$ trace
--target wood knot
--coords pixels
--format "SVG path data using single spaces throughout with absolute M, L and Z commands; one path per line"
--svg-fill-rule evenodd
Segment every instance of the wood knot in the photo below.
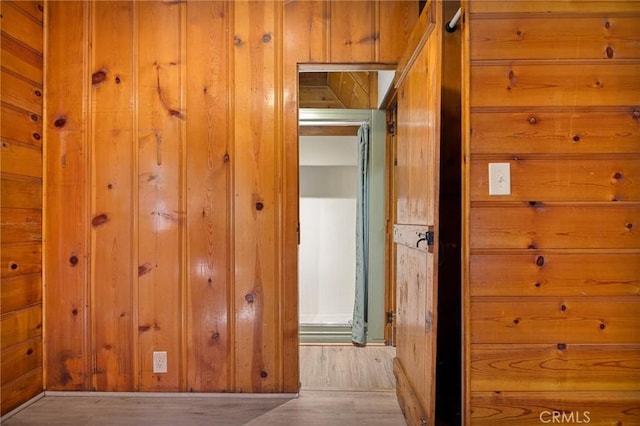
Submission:
M 534 116 L 530 116 L 528 120 L 528 122 L 532 125 L 538 124 L 537 123 L 537 118 Z
M 640 110 L 634 110 L 632 114 L 633 118 L 638 119 L 640 119 Z
M 107 215 L 103 213 L 96 216 L 92 219 L 92 225 L 93 227 L 97 227 L 101 226 L 105 224 L 109 221 L 109 219 Z
M 109 183 L 107 186 L 107 187 L 109 190 L 113 189 L 113 184 Z
M 537 205 L 539 203 L 536 201 L 529 201 L 528 204 L 533 207 Z
M 92 85 L 95 86 L 100 84 L 104 82 L 106 79 L 107 74 L 103 69 L 92 74 Z
M 601 323 L 599 326 L 600 329 L 603 330 L 607 327 L 606 326 L 604 323 Z
M 572 138 L 573 141 L 575 142 L 579 142 L 580 140 L 581 139 L 579 135 L 574 135 Z
M 16 270 L 17 270 L 19 266 L 17 263 L 13 263 L 10 265 L 10 269 L 15 271 Z
M 38 120 L 38 116 L 35 114 L 31 114 L 30 117 L 31 120 L 35 122 L 39 121 Z
M 211 337 L 212 341 L 213 340 L 219 339 L 220 335 L 220 333 L 218 332 L 214 332 Z
M 36 97 L 40 97 L 42 96 L 42 92 L 39 90 L 35 90 L 34 93 Z
M 261 202 L 257 202 L 255 205 L 256 210 L 260 211 L 263 210 L 264 206 L 265 205 Z
M 621 172 L 618 172 L 614 173 L 613 177 L 615 180 L 619 180 L 622 179 L 623 175 Z
M 560 310 L 564 312 L 568 309 L 567 308 L 566 305 L 562 304 L 560 307 Z
M 611 25 L 610 21 L 606 21 L 604 22 L 604 26 L 606 29 L 610 29 L 612 25 Z
M 69 259 L 69 264 L 70 262 L 71 266 L 75 266 L 77 265 L 79 260 L 77 256 L 76 255 L 72 255 Z
M 558 343 L 557 346 L 558 350 L 566 350 L 567 346 L 565 343 Z
M 39 140 L 41 139 L 41 135 L 38 133 L 36 132 L 32 134 L 32 135 L 35 140 Z
M 26 353 L 26 355 L 32 355 L 34 352 L 35 351 L 31 348 L 29 348 Z
M 54 126 L 57 128 L 61 128 L 65 126 L 67 121 L 67 117 L 63 115 L 63 116 L 58 117 L 54 122 Z
M 119 76 L 116 76 L 115 78 L 115 82 L 116 84 L 120 84 L 121 82 L 121 80 Z
M 539 282 L 535 282 L 534 285 L 536 288 L 540 288 L 542 285 L 543 284 Z
M 106 344 L 105 346 L 104 344 L 104 349 L 107 350 L 112 350 L 113 346 L 110 344 Z
M 515 325 L 518 325 L 520 321 L 519 319 L 514 319 L 513 322 Z
M 605 50 L 607 58 L 610 59 L 612 59 L 614 56 L 614 49 L 610 46 L 608 46 Z
M 263 43 L 267 43 L 271 41 L 272 37 L 270 33 L 265 33 L 262 38 Z
M 77 308 L 75 308 L 72 310 L 72 314 L 75 316 L 77 316 L 79 312 Z
M 37 9 L 41 12 L 45 11 L 44 10 L 44 8 L 42 4 L 38 4 L 37 7 Z
M 207 284 L 212 284 L 213 281 L 212 278 L 208 278 L 207 282 L 209 283 Z
M 235 35 L 234 37 L 234 41 L 233 42 L 236 47 L 241 47 L 243 44 L 243 42 L 239 35 Z
M 628 223 L 624 226 L 629 230 L 632 230 L 634 226 L 632 223 Z
M 542 267 L 545 263 L 545 259 L 544 256 L 538 256 L 536 259 L 536 264 L 538 267 Z
M 226 163 L 229 162 L 230 158 L 230 155 L 227 153 L 225 153 L 223 157 L 223 161 Z
M 268 377 L 268 373 L 264 370 L 260 372 L 260 376 L 262 379 L 266 379 Z
M 245 295 L 245 299 L 247 302 L 248 303 L 254 303 L 255 299 L 255 298 L 254 294 L 250 293 L 249 293 Z
M 151 264 L 147 262 L 142 265 L 139 265 L 138 270 L 138 275 L 139 277 L 144 275 L 152 271 L 153 268 Z

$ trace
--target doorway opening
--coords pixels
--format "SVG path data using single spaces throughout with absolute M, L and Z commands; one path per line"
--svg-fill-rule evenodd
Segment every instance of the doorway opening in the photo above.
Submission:
M 395 385 L 392 369 L 393 349 L 384 338 L 387 321 L 385 300 L 387 296 L 385 252 L 387 229 L 386 159 L 386 112 L 379 109 L 393 79 L 394 71 L 387 69 L 353 69 L 329 70 L 305 66 L 299 73 L 299 204 L 300 232 L 298 264 L 301 380 L 302 388 L 393 389 Z M 366 347 L 357 347 L 352 344 L 352 329 L 356 299 L 356 292 L 358 200 L 358 181 L 361 171 L 358 152 L 360 144 L 358 132 L 366 128 L 368 138 L 368 153 L 366 200 L 368 223 L 366 230 L 367 249 L 365 253 L 367 284 L 364 302 L 366 309 Z

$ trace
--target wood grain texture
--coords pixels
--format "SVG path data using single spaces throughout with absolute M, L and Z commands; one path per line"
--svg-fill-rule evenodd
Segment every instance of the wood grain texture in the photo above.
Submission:
M 582 110 L 575 108 L 568 110 L 555 110 L 533 109 L 523 111 L 499 112 L 476 111 L 471 113 L 471 149 L 473 154 L 500 153 L 594 154 L 603 153 L 640 153 L 640 106 L 606 110 Z
M 472 254 L 470 261 L 470 272 L 475 278 L 470 288 L 471 296 L 508 296 L 512 295 L 527 296 L 635 296 L 640 295 L 640 253 L 567 253 L 560 251 L 549 251 L 539 250 L 534 253 L 526 254 L 515 253 L 509 254 Z
M 34 338 L 41 337 L 42 333 L 42 306 L 36 305 L 4 314 L 0 318 L 0 335 L 1 337 L 0 348 L 4 350 L 13 346 Z
M 547 206 L 543 204 L 530 206 L 527 202 L 526 206 L 497 206 L 475 207 L 471 213 L 471 225 L 474 230 L 474 238 L 470 245 L 473 250 L 483 248 L 538 249 L 561 248 L 567 249 L 576 248 L 595 249 L 599 248 L 636 249 L 640 246 L 640 235 L 634 231 L 640 215 L 640 208 L 634 205 L 574 206 Z
M 39 209 L 42 205 L 42 183 L 40 178 L 31 178 L 26 176 L 12 175 L 9 177 L 3 174 L 0 177 L 0 202 L 3 208 Z
M 506 343 L 516 344 L 539 343 L 554 343 L 577 344 L 581 343 L 600 344 L 636 344 L 639 338 L 640 320 L 635 313 L 640 307 L 640 303 L 634 300 L 610 298 L 604 299 L 557 297 L 543 300 L 539 299 L 522 300 L 515 296 L 502 298 L 473 298 L 470 312 L 472 323 L 471 335 L 473 343 Z
M 411 37 L 415 39 L 424 40 L 424 43 L 410 44 L 402 58 L 416 58 L 404 61 L 403 78 L 398 84 L 397 105 L 396 159 L 398 163 L 394 168 L 396 187 L 396 222 L 393 229 L 413 229 L 416 224 L 433 231 L 435 242 L 439 237 L 438 218 L 441 74 L 442 4 L 438 2 L 430 2 L 423 11 L 420 21 L 431 23 L 425 26 L 417 26 Z M 396 333 L 397 356 L 394 370 L 398 384 L 397 389 L 398 397 L 405 416 L 411 424 L 435 424 L 435 400 L 437 320 L 437 282 L 438 254 L 437 243 L 427 251 L 400 243 L 395 245 L 396 253 Z M 415 31 L 425 31 L 422 35 Z
M 2 172 L 7 173 L 38 178 L 42 178 L 42 153 L 40 149 L 9 142 L 2 141 L 0 149 L 0 160 L 2 163 Z
M 89 204 L 88 185 L 90 185 L 87 111 L 83 102 L 87 99 L 91 78 L 86 49 L 89 36 L 86 25 L 90 10 L 89 3 L 51 3 L 48 8 L 48 54 L 56 59 L 57 67 L 50 67 L 47 77 L 47 110 L 45 134 L 45 157 L 47 186 L 44 237 L 51 243 L 44 257 L 46 289 L 44 324 L 48 327 L 46 346 L 45 383 L 48 390 L 86 390 L 90 388 L 91 372 L 90 336 L 87 327 L 90 319 L 89 292 Z M 54 331 L 64 330 L 63 334 Z
M 2 208 L 1 212 L 0 225 L 0 239 L 3 244 L 12 243 L 34 241 L 42 241 L 42 211 L 39 209 Z
M 11 278 L 3 278 L 0 284 L 2 294 L 0 311 L 6 313 L 30 306 L 42 303 L 42 278 L 40 272 L 27 275 L 22 275 Z
M 375 28 L 375 10 L 373 2 L 348 2 L 333 0 L 329 0 L 327 5 L 330 18 L 329 24 L 330 40 L 330 62 L 341 63 L 374 62 L 375 46 L 379 36 Z
M 492 426 L 497 424 L 534 426 L 546 422 L 552 423 L 555 415 L 557 424 L 562 421 L 562 413 L 565 413 L 565 423 L 576 423 L 580 422 L 598 426 L 617 425 L 635 425 L 640 419 L 640 414 L 638 410 L 638 403 L 640 396 L 639 392 L 609 392 L 605 391 L 591 392 L 570 391 L 570 392 L 554 391 L 546 392 L 474 392 L 471 399 L 470 412 L 470 422 L 474 425 L 483 425 Z
M 36 336 L 34 339 L 27 340 L 2 350 L 2 354 L 1 381 L 3 386 L 33 371 L 41 370 L 42 366 L 42 341 L 41 336 Z
M 475 107 L 566 106 L 635 106 L 639 103 L 636 93 L 640 90 L 640 75 L 637 71 L 639 65 L 626 63 L 605 65 L 597 64 L 522 64 L 507 61 L 507 63 L 493 63 L 487 66 L 476 65 L 472 64 L 470 102 Z
M 9 103 L 20 109 L 39 115 L 42 115 L 43 95 L 43 89 L 41 84 L 24 79 L 23 77 L 3 69 L 0 75 L 2 82 L 2 86 L 0 89 L 0 95 L 4 103 Z
M 46 346 L 46 378 L 50 389 L 184 391 L 294 392 L 298 390 L 297 255 L 298 192 L 297 161 L 297 63 L 329 61 L 330 42 L 355 25 L 360 32 L 374 34 L 380 6 L 376 0 L 366 4 L 371 20 L 338 20 L 336 34 L 332 36 L 328 2 L 113 2 L 54 4 L 48 16 L 46 140 L 47 202 L 44 221 L 47 241 L 53 242 L 46 254 L 47 314 L 51 337 Z M 35 201 L 37 181 L 10 175 L 4 176 L 11 198 L 24 207 Z M 153 374 L 151 364 L 153 351 L 168 351 L 168 374 Z M 24 148 L 29 142 L 30 123 L 22 123 L 8 142 Z M 377 37 L 366 47 L 368 64 L 375 60 Z M 402 32 L 393 22 L 384 22 L 385 31 Z M 17 115 L 31 111 L 24 105 L 14 108 Z M 383 51 L 393 54 L 388 43 Z M 57 334 L 58 326 L 69 333 Z
M 232 93 L 229 89 L 230 55 L 231 45 L 227 36 L 231 24 L 224 18 L 230 14 L 230 6 L 222 2 L 199 2 L 187 4 L 187 67 L 191 84 L 187 85 L 186 108 L 190 115 L 186 123 L 186 136 L 189 141 L 187 156 L 187 172 L 188 284 L 188 353 L 187 386 L 190 391 L 233 391 L 233 363 L 231 359 L 233 343 L 233 308 L 230 304 L 231 290 L 231 237 L 232 233 L 230 212 L 231 184 L 231 168 L 234 161 L 231 142 Z M 203 40 L 207 47 L 203 54 Z
M 412 30 L 418 18 L 418 3 L 407 1 L 379 1 L 376 15 L 378 32 L 379 36 L 375 61 L 385 63 L 398 63 L 403 52 L 403 47 L 407 45 Z
M 516 346 L 512 344 L 502 345 L 478 344 L 471 349 L 471 380 L 473 384 L 472 392 L 497 390 L 504 391 L 640 391 L 640 347 L 636 345 L 609 345 L 606 352 L 597 345 L 571 345 L 561 343 L 552 345 L 541 345 L 525 344 Z
M 27 243 L 3 244 L 1 256 L 1 278 L 3 279 L 38 273 L 42 272 L 42 243 Z
M 511 195 L 500 197 L 500 201 L 529 201 L 534 202 L 557 201 L 590 201 L 599 202 L 622 201 L 640 201 L 640 155 L 635 155 L 595 159 L 579 159 L 567 158 L 560 162 L 549 161 L 549 157 L 531 158 L 525 156 L 495 156 L 478 158 L 471 163 L 471 201 L 493 201 L 496 197 L 489 194 L 488 164 L 493 163 L 510 163 Z
M 0 58 L 2 62 L 2 67 L 12 74 L 21 76 L 28 80 L 41 85 L 43 81 L 43 53 L 19 41 L 2 30 L 0 37 L 1 46 L 0 53 Z M 42 27 L 40 31 L 42 34 Z
M 510 2 L 504 2 L 497 0 L 484 0 L 480 1 L 474 0 L 469 3 L 470 5 L 469 9 L 471 14 L 488 13 L 539 13 L 548 15 L 551 13 L 578 13 L 603 14 L 635 13 L 640 12 L 640 5 L 635 1 L 584 1 L 582 0 L 569 2 L 526 0 Z
M 612 16 L 604 19 L 599 16 L 568 15 L 549 17 L 539 15 L 535 18 L 509 16 L 504 19 L 495 19 L 495 14 L 489 19 L 482 19 L 479 14 L 476 19 L 471 20 L 471 60 L 488 59 L 554 59 L 558 58 L 585 59 L 640 59 L 640 30 L 638 26 L 638 16 Z M 548 31 L 551 27 L 555 31 Z
M 38 368 L 19 378 L 2 386 L 1 390 L 2 400 L 2 412 L 6 413 L 18 407 L 43 391 L 43 368 Z
M 279 356 L 281 341 L 279 315 L 281 291 L 279 259 L 281 255 L 279 242 L 282 237 L 279 219 L 279 168 L 282 160 L 280 151 L 282 102 L 279 94 L 282 69 L 278 62 L 283 37 L 277 21 L 281 5 L 274 3 L 235 2 L 234 30 L 236 40 L 233 52 L 234 64 L 235 98 L 234 133 L 236 140 L 233 174 L 234 184 L 234 224 L 235 289 L 234 296 L 236 331 L 235 353 L 236 375 L 236 392 L 275 392 L 281 388 L 281 367 Z
M 2 3 L 2 32 L 9 35 L 24 45 L 39 52 L 43 52 L 43 41 L 42 18 L 40 12 L 40 19 L 36 18 L 29 13 L 33 10 L 26 4 L 29 2 L 18 2 L 6 1 Z
M 145 3 L 138 5 L 138 30 L 140 46 L 138 64 L 139 91 L 138 96 L 138 168 L 139 190 L 138 209 L 139 214 L 138 265 L 138 322 L 140 365 L 140 391 L 180 391 L 182 369 L 181 334 L 183 330 L 182 316 L 183 252 L 182 239 L 186 217 L 181 204 L 184 141 L 182 127 L 186 116 L 181 94 L 184 65 L 181 61 L 184 3 Z M 153 351 L 167 351 L 168 373 L 153 373 Z
M 38 115 L 13 107 L 8 104 L 2 104 L 0 112 L 0 127 L 1 137 L 3 141 L 9 141 L 16 142 L 41 149 L 42 145 L 42 117 Z
M 92 158 L 91 243 L 92 262 L 91 269 L 91 299 L 101 301 L 95 304 L 92 313 L 92 339 L 95 368 L 93 387 L 99 391 L 128 391 L 132 389 L 134 380 L 133 361 L 133 334 L 132 277 L 135 266 L 133 256 L 133 203 L 132 194 L 134 145 L 132 111 L 132 62 L 133 4 L 126 2 L 99 2 L 92 8 L 91 25 L 93 29 L 91 73 L 105 72 L 105 81 L 94 85 L 91 92 L 93 113 L 90 138 Z

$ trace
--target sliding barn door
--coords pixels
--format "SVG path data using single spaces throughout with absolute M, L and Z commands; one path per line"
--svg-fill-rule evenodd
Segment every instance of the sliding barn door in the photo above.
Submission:
M 394 227 L 394 242 L 396 250 L 397 310 L 397 357 L 394 364 L 399 401 L 409 425 L 434 425 L 436 348 L 438 200 L 439 190 L 440 93 L 441 29 L 441 3 L 433 0 L 425 9 L 412 36 L 413 46 L 400 64 L 397 88 L 397 122 L 395 179 L 397 187 L 397 212 Z

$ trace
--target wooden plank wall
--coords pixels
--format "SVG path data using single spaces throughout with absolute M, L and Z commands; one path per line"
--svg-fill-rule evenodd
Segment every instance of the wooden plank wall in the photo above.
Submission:
M 2 256 L 1 266 L 0 303 L 1 397 L 0 402 L 1 416 L 42 391 L 42 266 L 42 163 L 43 57 L 43 2 L 4 1 L 0 4 L 1 26 L 1 71 L 0 75 L 1 103 L 0 213 L 1 217 L 0 236 Z
M 52 390 L 247 392 L 294 392 L 298 390 L 297 256 L 298 194 L 297 169 L 297 63 L 397 62 L 417 15 L 417 2 L 370 1 L 354 3 L 337 1 L 247 2 L 51 2 L 48 8 L 46 128 L 45 162 L 47 167 L 45 280 L 46 388 Z M 152 372 L 152 351 L 167 351 L 168 374 Z
M 640 87 L 640 3 L 634 1 L 612 2 L 495 2 L 473 1 L 465 3 L 465 99 L 463 110 L 466 116 L 465 171 L 465 309 L 465 425 L 531 425 L 551 422 L 628 425 L 640 423 L 640 301 Z M 488 163 L 510 163 L 511 195 L 491 197 L 488 192 Z

